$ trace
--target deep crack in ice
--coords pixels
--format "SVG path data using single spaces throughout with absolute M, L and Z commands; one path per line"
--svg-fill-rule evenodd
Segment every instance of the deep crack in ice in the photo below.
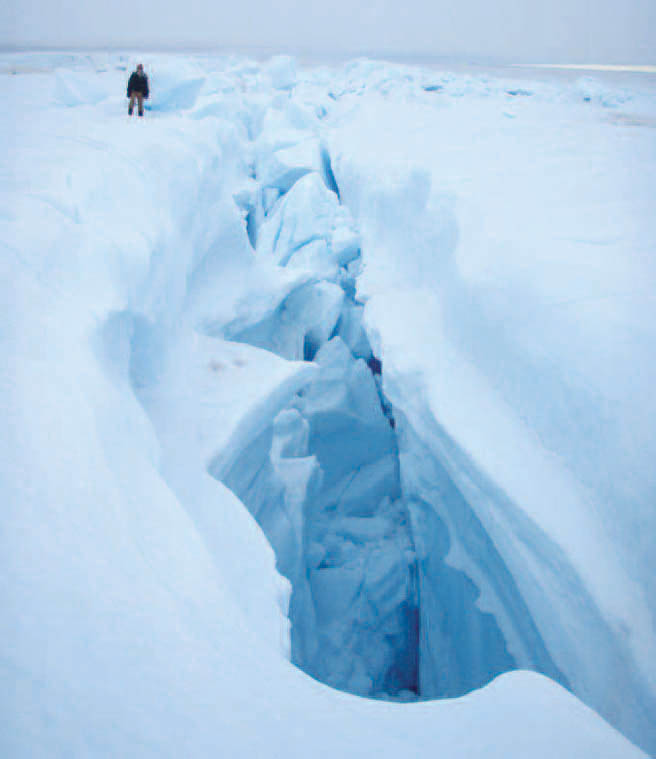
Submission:
M 356 299 L 356 279 L 360 266 L 360 251 L 352 221 L 341 205 L 329 154 L 322 146 L 320 172 L 305 173 L 260 216 L 262 222 L 254 229 L 255 212 L 246 214 L 250 240 L 257 242 L 257 255 L 272 257 L 282 266 L 310 266 L 325 273 L 322 278 L 299 285 L 259 322 L 229 325 L 224 336 L 272 351 L 287 359 L 311 361 L 319 368 L 315 377 L 225 469 L 217 464 L 209 469 L 241 498 L 262 526 L 276 552 L 279 570 L 291 581 L 292 660 L 311 675 L 338 688 L 377 698 L 407 699 L 456 696 L 482 685 L 499 673 L 517 667 L 494 616 L 476 607 L 479 590 L 469 577 L 445 563 L 451 542 L 447 525 L 419 493 L 404 490 L 394 409 L 382 389 L 383 364 L 374 354 L 362 324 L 363 304 Z M 562 680 L 532 627 L 534 642 L 528 662 Z M 442 468 L 435 479 L 442 498 L 459 495 Z M 489 560 L 503 564 L 489 544 Z M 406 439 L 413 434 L 404 420 L 402 432 Z M 439 467 L 426 452 L 429 469 Z

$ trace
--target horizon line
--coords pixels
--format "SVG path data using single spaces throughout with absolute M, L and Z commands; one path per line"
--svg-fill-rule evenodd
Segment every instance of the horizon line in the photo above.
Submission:
M 165 43 L 140 45 L 123 44 L 79 45 L 49 45 L 0 43 L 0 54 L 25 53 L 65 53 L 75 54 L 97 52 L 136 54 L 138 53 L 240 55 L 265 56 L 286 55 L 318 61 L 353 60 L 360 58 L 369 58 L 397 62 L 434 64 L 447 63 L 462 65 L 554 69 L 589 70 L 635 73 L 656 73 L 656 64 L 604 63 L 536 63 L 516 61 L 505 58 L 467 54 L 444 54 L 425 52 L 370 50 L 349 50 L 329 52 L 298 47 L 285 50 L 275 46 L 259 45 L 220 45 L 190 44 L 174 45 Z

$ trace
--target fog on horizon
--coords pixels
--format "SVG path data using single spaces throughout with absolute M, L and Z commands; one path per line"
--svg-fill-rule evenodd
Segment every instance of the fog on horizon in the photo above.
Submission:
M 656 0 L 545 0 L 538 2 L 527 0 L 460 0 L 404 0 L 332 0 L 323 4 L 288 0 L 273 2 L 246 0 L 236 3 L 211 2 L 207 0 L 117 0 L 110 4 L 96 0 L 63 0 L 55 5 L 51 0 L 7 0 L 0 8 L 0 45 L 7 47 L 40 47 L 211 48 L 256 49 L 322 56 L 370 54 L 528 62 L 656 64 Z

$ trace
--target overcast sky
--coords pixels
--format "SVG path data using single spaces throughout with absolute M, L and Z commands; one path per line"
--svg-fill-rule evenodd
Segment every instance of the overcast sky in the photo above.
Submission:
M 523 62 L 656 63 L 656 0 L 435 0 L 328 0 L 322 3 L 305 0 L 77 0 L 0 0 L 0 45 L 56 47 L 101 46 L 149 48 L 160 46 L 247 47 L 322 55 L 393 54 Z

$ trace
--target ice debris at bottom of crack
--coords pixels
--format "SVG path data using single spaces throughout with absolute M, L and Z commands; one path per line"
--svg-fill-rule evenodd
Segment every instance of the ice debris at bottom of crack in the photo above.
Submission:
M 414 552 L 407 510 L 401 496 L 400 478 L 395 435 L 381 405 L 380 391 L 372 372 L 363 359 L 356 358 L 338 334 L 320 346 L 313 359 L 319 369 L 317 375 L 243 452 L 221 479 L 245 502 L 265 531 L 276 552 L 279 568 L 291 581 L 292 660 L 315 678 L 342 689 L 368 696 L 404 698 L 417 697 L 418 606 Z

